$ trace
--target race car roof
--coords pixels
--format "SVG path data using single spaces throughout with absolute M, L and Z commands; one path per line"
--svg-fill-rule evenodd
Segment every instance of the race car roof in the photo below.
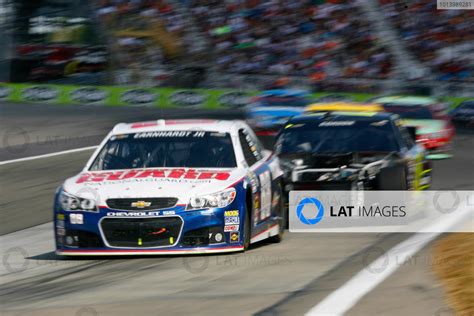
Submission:
M 274 89 L 270 90 L 267 90 L 262 92 L 259 96 L 262 97 L 272 97 L 270 96 L 279 97 L 302 97 L 307 96 L 310 94 L 308 92 L 304 90 L 292 89 Z
M 369 121 L 384 120 L 382 119 L 390 120 L 395 118 L 398 116 L 391 113 L 381 112 L 353 112 L 335 111 L 333 112 L 326 112 L 308 113 L 292 117 L 288 123 L 293 124 L 313 122 L 325 120 L 346 120 L 348 119 L 357 121 L 362 120 Z
M 180 120 L 162 120 L 148 121 L 129 123 L 120 123 L 115 126 L 111 134 L 124 134 L 148 131 L 167 131 L 178 130 L 182 131 L 189 130 L 198 130 L 214 132 L 226 132 L 231 133 L 244 124 L 242 121 L 234 120 L 223 120 L 201 119 L 184 119 Z
M 315 103 L 310 105 L 305 108 L 305 112 L 343 111 L 352 112 L 384 112 L 384 108 L 379 104 L 367 103 L 345 102 L 326 102 L 322 103 Z
M 373 103 L 382 104 L 389 103 L 395 105 L 401 105 L 401 106 L 405 105 L 407 106 L 420 105 L 424 106 L 432 104 L 438 102 L 435 98 L 428 97 L 412 96 L 385 96 L 387 97 L 383 97 L 377 98 L 372 100 Z

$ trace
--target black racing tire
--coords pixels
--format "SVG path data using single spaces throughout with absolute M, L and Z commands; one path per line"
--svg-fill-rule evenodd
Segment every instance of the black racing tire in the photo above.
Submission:
M 250 217 L 249 208 L 246 202 L 244 212 L 245 212 L 244 216 L 244 220 L 243 239 L 244 252 L 245 251 L 250 247 L 251 234 L 250 225 Z
M 386 167 L 381 169 L 377 175 L 376 184 L 377 182 L 377 190 L 388 191 L 402 191 L 408 189 L 407 177 L 407 173 L 404 165 L 402 164 Z
M 276 194 L 280 195 L 279 202 L 279 214 L 280 218 L 279 225 L 279 233 L 276 235 L 269 238 L 269 241 L 273 243 L 279 243 L 283 240 L 284 236 L 285 228 L 286 228 L 288 223 L 287 218 L 288 220 L 287 211 L 285 206 L 285 202 L 283 196 L 283 192 L 281 184 L 279 182 Z

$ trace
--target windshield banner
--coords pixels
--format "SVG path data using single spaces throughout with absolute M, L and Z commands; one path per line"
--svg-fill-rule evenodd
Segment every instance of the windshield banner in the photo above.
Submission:
M 443 233 L 456 232 L 474 232 L 474 191 L 291 191 L 289 198 L 289 224 L 290 232 L 314 232 L 319 233 L 328 232 L 332 233 L 369 232 L 391 233 L 396 232 L 439 232 Z

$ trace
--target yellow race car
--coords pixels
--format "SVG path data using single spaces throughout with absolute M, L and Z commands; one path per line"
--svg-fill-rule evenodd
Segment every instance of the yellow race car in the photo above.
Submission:
M 328 112 L 338 111 L 347 112 L 385 112 L 385 111 L 382 105 L 371 103 L 345 102 L 326 102 L 324 103 L 315 103 L 308 106 L 304 109 L 304 113 Z

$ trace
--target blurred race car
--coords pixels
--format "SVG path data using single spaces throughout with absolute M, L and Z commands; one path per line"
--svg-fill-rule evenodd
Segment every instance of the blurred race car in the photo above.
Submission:
M 333 102 L 329 103 L 315 103 L 310 105 L 305 108 L 304 112 L 308 113 L 323 112 L 333 111 L 356 112 L 382 112 L 385 110 L 381 105 L 368 103 L 344 102 Z
M 430 151 L 430 158 L 447 158 L 451 148 L 451 143 L 455 133 L 455 129 L 451 122 L 447 113 L 447 109 L 445 105 L 436 99 L 428 97 L 400 96 L 389 96 L 373 99 L 372 102 L 383 105 L 384 109 L 389 112 L 398 114 L 403 119 L 404 125 L 417 128 L 417 141 L 424 145 L 424 147 Z
M 355 101 L 351 97 L 347 95 L 335 94 L 328 94 L 318 98 L 316 101 L 318 103 L 337 102 L 351 102 Z
M 304 115 L 293 117 L 279 134 L 274 151 L 279 156 L 284 174 L 285 192 L 296 190 L 388 190 L 425 189 L 429 188 L 431 181 L 431 163 L 426 158 L 426 151 L 422 146 L 415 143 L 409 132 L 402 124 L 397 115 L 385 113 L 366 112 L 362 113 L 350 112 L 324 112 Z
M 283 235 L 282 189 L 280 181 L 282 174 L 278 158 L 262 148 L 252 130 L 243 121 L 182 120 L 166 121 L 155 121 L 126 124 L 122 123 L 115 126 L 90 159 L 81 173 L 66 180 L 56 193 L 54 207 L 54 218 L 57 253 L 61 255 L 110 255 L 208 253 L 242 251 L 248 248 L 250 244 L 268 238 L 278 243 Z
M 287 89 L 276 89 L 265 91 L 256 97 L 253 103 L 252 103 L 247 107 L 246 112 L 247 121 L 258 136 L 275 136 L 283 125 L 287 122 L 290 117 L 302 113 L 304 109 L 310 102 L 309 93 L 303 90 Z
M 450 114 L 452 121 L 458 124 L 464 124 L 468 126 L 474 126 L 474 100 L 468 100 L 461 103 L 454 109 L 450 112 Z

